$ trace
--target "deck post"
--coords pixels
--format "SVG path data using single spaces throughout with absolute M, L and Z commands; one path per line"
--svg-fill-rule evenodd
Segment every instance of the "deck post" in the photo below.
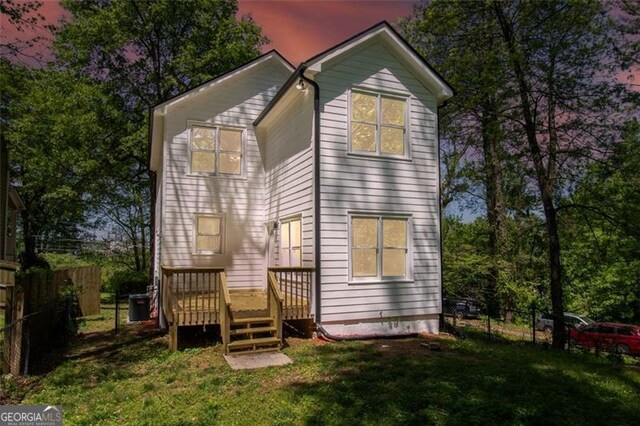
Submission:
M 176 321 L 175 320 L 170 324 L 169 329 L 169 350 L 172 351 L 176 351 L 177 349 L 178 333 L 178 329 Z

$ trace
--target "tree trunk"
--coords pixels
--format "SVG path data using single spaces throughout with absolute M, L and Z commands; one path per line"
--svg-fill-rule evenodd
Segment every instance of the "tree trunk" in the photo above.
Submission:
M 495 316 L 499 313 L 500 305 L 497 293 L 499 285 L 499 263 L 501 239 L 501 230 L 503 225 L 504 207 L 502 193 L 502 172 L 499 152 L 500 136 L 499 138 L 500 128 L 492 101 L 486 103 L 482 121 L 482 139 L 484 159 L 484 174 L 488 228 L 488 251 L 490 259 L 490 264 L 485 291 L 485 300 L 488 315 Z
M 547 235 L 549 240 L 549 258 L 550 290 L 554 323 L 552 347 L 556 349 L 563 349 L 565 344 L 566 336 L 564 317 L 563 295 L 561 281 L 561 267 L 560 256 L 561 250 L 558 231 L 557 214 L 553 200 L 555 183 L 553 177 L 548 174 L 549 170 L 545 167 L 541 148 L 537 139 L 536 128 L 529 96 L 529 89 L 520 51 L 516 45 L 513 25 L 505 14 L 502 3 L 494 1 L 494 8 L 509 55 L 509 60 L 514 74 L 521 103 L 521 109 L 524 119 L 524 127 L 529 150 L 534 167 L 538 186 L 541 196 L 546 222 Z

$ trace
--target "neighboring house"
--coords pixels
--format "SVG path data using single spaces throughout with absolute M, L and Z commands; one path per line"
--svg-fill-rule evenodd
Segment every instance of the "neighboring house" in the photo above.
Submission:
M 0 138 L 0 143 L 0 260 L 12 262 L 16 262 L 17 258 L 16 247 L 17 216 L 24 207 L 23 203 L 14 187 L 10 186 L 9 173 L 9 155 L 4 138 Z
M 281 339 L 281 320 L 305 320 L 313 322 L 319 331 L 332 337 L 403 334 L 419 332 L 437 333 L 442 310 L 439 191 L 438 106 L 454 94 L 451 88 L 386 21 L 306 61 L 295 69 L 274 50 L 239 68 L 152 108 L 150 167 L 155 174 L 154 219 L 154 277 L 162 321 L 167 320 L 171 336 L 170 345 L 175 348 L 178 325 L 221 324 L 226 350 L 257 349 Z

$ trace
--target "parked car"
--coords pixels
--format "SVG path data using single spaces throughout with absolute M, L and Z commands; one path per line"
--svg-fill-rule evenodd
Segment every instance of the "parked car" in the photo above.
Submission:
M 595 348 L 600 350 L 622 354 L 640 355 L 640 327 L 632 325 L 616 323 L 590 323 L 592 324 L 583 325 L 573 329 L 569 329 L 569 341 L 570 345 L 576 345 L 587 348 Z
M 570 328 L 575 328 L 579 326 L 595 322 L 589 318 L 589 317 L 572 313 L 566 312 L 564 314 L 564 321 L 566 326 Z M 553 314 L 549 313 L 543 313 L 540 318 L 536 321 L 536 330 L 540 331 L 544 331 L 548 333 L 552 333 L 554 325 Z
M 445 299 L 443 301 L 443 307 L 444 305 L 443 314 L 446 316 L 454 316 L 459 319 L 468 318 L 478 318 L 480 314 L 480 308 L 477 301 L 474 299 L 469 298 L 459 299 Z

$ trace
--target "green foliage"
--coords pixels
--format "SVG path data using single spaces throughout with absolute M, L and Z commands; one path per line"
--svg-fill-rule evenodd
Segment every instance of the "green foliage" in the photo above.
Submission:
M 627 123 L 622 140 L 613 146 L 613 153 L 602 161 L 591 166 L 574 195 L 563 202 L 566 213 L 563 217 L 564 229 L 563 237 L 568 242 L 563 264 L 569 287 L 569 306 L 573 309 L 588 313 L 595 318 L 628 322 L 640 323 L 640 220 L 640 124 L 636 120 Z
M 93 264 L 89 261 L 85 259 L 79 258 L 73 255 L 69 254 L 47 253 L 43 253 L 41 256 L 45 259 L 50 266 L 52 270 L 56 270 L 75 267 L 89 266 Z
M 146 293 L 149 282 L 148 272 L 142 271 L 135 271 L 126 269 L 128 270 L 113 270 L 104 283 L 103 287 L 103 291 L 108 292 L 115 293 L 116 291 L 122 294 L 135 293 Z
M 527 311 L 534 301 L 540 306 L 548 306 L 549 299 L 546 286 L 546 260 L 545 253 L 546 247 L 542 221 L 533 215 L 528 217 L 507 218 L 505 222 L 506 229 L 503 251 L 497 259 L 498 270 L 500 274 L 495 294 L 488 296 L 486 292 L 489 284 L 489 275 L 492 271 L 493 260 L 488 253 L 487 220 L 479 218 L 467 224 L 455 218 L 445 217 L 443 223 L 443 284 L 446 298 L 472 297 L 485 304 L 487 297 L 492 297 L 499 301 L 502 315 L 511 310 Z

